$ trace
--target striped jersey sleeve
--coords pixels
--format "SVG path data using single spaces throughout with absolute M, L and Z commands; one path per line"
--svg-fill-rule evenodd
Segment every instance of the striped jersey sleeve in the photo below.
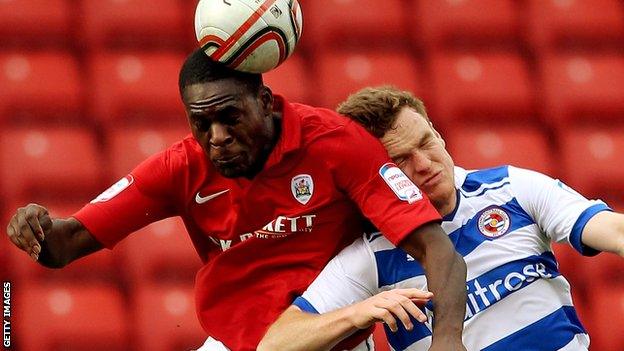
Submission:
M 376 294 L 377 280 L 376 262 L 369 248 L 363 238 L 359 238 L 330 261 L 317 278 L 302 295 L 292 303 L 304 311 L 312 313 L 326 313 L 366 299 Z
M 566 242 L 570 244 L 580 253 L 587 256 L 597 255 L 599 252 L 582 244 L 582 231 L 589 220 L 596 214 L 602 211 L 610 210 L 604 202 L 597 200 L 589 200 L 560 181 L 549 177 L 543 174 L 528 170 L 509 166 L 509 176 L 513 192 L 518 202 L 533 219 L 545 235 L 555 242 Z

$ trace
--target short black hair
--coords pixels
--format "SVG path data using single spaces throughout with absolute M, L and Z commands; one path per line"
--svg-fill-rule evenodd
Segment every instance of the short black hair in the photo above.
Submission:
M 200 48 L 192 52 L 186 59 L 181 69 L 179 76 L 179 84 L 180 94 L 188 86 L 195 84 L 211 82 L 226 79 L 236 79 L 248 87 L 252 91 L 258 91 L 263 84 L 262 78 L 262 74 L 248 73 L 234 70 L 219 62 L 213 60 Z

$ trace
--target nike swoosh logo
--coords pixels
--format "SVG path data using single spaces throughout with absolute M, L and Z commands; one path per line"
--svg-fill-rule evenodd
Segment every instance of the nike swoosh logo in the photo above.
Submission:
M 226 189 L 226 190 L 216 193 L 209 195 L 205 197 L 201 197 L 199 191 L 196 195 L 196 196 L 195 200 L 197 204 L 203 204 L 229 191 L 231 189 Z

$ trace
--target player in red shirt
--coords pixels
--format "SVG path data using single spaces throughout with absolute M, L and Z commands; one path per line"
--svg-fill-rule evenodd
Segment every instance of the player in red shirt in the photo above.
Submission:
M 34 204 L 19 209 L 8 225 L 7 232 L 14 244 L 47 267 L 61 267 L 76 259 L 104 248 L 111 248 L 130 233 L 150 223 L 170 216 L 181 216 L 204 265 L 196 276 L 196 307 L 201 324 L 208 334 L 233 350 L 253 350 L 268 327 L 296 296 L 300 295 L 332 257 L 362 233 L 362 213 L 394 243 L 402 247 L 425 266 L 437 311 L 432 350 L 462 350 L 461 331 L 465 308 L 465 265 L 438 224 L 440 216 L 424 195 L 389 159 L 381 143 L 357 124 L 331 111 L 287 102 L 263 85 L 261 76 L 236 72 L 212 61 L 199 49 L 187 59 L 180 73 L 180 90 L 187 113 L 192 135 L 146 160 L 129 174 L 71 217 L 51 220 L 45 208 Z

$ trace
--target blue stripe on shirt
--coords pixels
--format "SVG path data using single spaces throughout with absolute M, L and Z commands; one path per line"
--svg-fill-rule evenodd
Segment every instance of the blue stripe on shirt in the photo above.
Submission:
M 480 211 L 468 221 L 465 225 L 449 234 L 449 238 L 456 246 L 456 250 L 460 255 L 465 256 L 469 254 L 482 243 L 488 240 L 497 240 L 501 238 L 491 238 L 487 237 L 480 232 L 478 227 L 479 225 L 478 221 L 483 211 L 491 208 L 491 206 Z M 506 235 L 513 235 L 512 232 L 524 227 L 535 223 L 533 219 L 528 215 L 520 205 L 515 198 L 505 204 L 497 207 L 503 210 L 509 215 L 510 221 L 510 225 Z
M 319 314 L 319 313 L 309 301 L 304 298 L 300 296 L 296 298 L 292 304 L 298 307 L 303 311 L 310 313 Z
M 432 333 L 426 325 L 416 320 L 410 316 L 411 321 L 413 325 L 413 329 L 410 331 L 406 330 L 401 322 L 397 320 L 398 328 L 397 332 L 392 332 L 388 326 L 384 323 L 384 328 L 388 342 L 394 350 L 404 350 L 411 345 L 423 339 L 432 335 Z
M 570 234 L 570 242 L 573 247 L 580 253 L 585 256 L 595 256 L 601 252 L 587 246 L 582 243 L 582 233 L 588 221 L 592 218 L 598 213 L 604 211 L 612 211 L 609 207 L 604 204 L 596 204 L 583 211 L 580 215 L 574 225 Z
M 414 277 L 424 275 L 424 269 L 417 261 L 411 260 L 408 261 L 408 256 L 406 252 L 399 248 L 397 248 L 388 250 L 378 251 L 374 253 L 377 264 L 378 283 L 378 287 L 381 287 L 394 284 L 401 281 Z
M 481 351 L 533 350 L 548 351 L 559 350 L 573 340 L 576 334 L 582 334 L 586 332 L 579 320 L 573 307 L 571 306 L 564 306 L 536 322 L 525 327 L 496 342 L 485 348 Z
M 407 253 L 398 247 L 394 249 L 378 251 L 374 253 L 377 264 L 378 283 L 378 287 L 391 285 L 404 280 L 424 274 L 424 268 L 416 261 L 407 259 Z M 482 243 L 489 240 L 497 240 L 485 236 L 478 230 L 478 221 L 480 216 L 483 211 L 480 211 L 463 226 L 449 234 L 449 238 L 453 243 L 457 252 L 463 256 L 468 255 Z M 534 223 L 533 219 L 524 211 L 515 198 L 507 203 L 498 207 L 504 210 L 510 217 L 510 226 L 506 235 L 513 235 L 513 231 Z
M 508 166 L 501 166 L 501 167 L 486 169 L 468 173 L 464 182 L 462 185 L 461 189 L 466 192 L 473 192 L 479 189 L 482 185 L 487 184 L 491 184 L 496 183 L 501 181 L 505 178 L 509 176 L 508 170 Z
M 534 282 L 540 279 L 552 279 L 560 275 L 555 258 L 552 252 L 547 251 L 539 255 L 534 255 L 522 259 L 516 260 L 494 268 L 477 277 L 467 281 L 467 292 L 469 296 L 467 307 L 470 309 L 470 315 L 467 320 L 471 318 L 478 313 L 483 311 L 505 298 L 514 292 L 522 289 Z

